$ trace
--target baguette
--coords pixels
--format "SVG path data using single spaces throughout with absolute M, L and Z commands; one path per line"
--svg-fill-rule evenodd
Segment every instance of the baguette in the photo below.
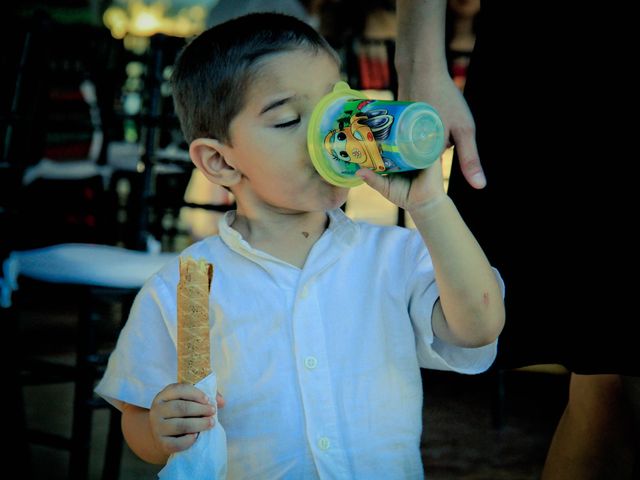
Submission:
M 211 283 L 213 276 L 213 265 L 202 260 L 197 261 L 190 257 L 180 257 L 180 278 L 177 289 L 177 311 L 178 317 L 177 326 L 178 382 L 195 384 L 211 373 L 210 352 L 209 313 L 209 296 Z

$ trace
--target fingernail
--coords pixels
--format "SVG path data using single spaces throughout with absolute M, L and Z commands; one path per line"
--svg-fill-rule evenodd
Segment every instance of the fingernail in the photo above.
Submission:
M 210 400 L 209 396 L 205 394 L 204 398 L 206 403 L 211 403 Z
M 483 172 L 478 172 L 471 177 L 472 182 L 478 187 L 484 187 L 486 184 L 486 180 L 485 176 Z

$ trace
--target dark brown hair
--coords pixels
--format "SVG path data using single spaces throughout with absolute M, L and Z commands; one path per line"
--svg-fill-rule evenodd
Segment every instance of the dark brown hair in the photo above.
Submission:
M 307 24 L 291 16 L 273 13 L 257 13 L 239 17 L 206 30 L 187 45 L 178 57 L 172 76 L 172 88 L 175 107 L 184 135 L 189 144 L 196 138 L 213 138 L 229 144 L 229 124 L 243 107 L 248 84 L 259 69 L 259 61 L 268 55 L 303 48 L 315 53 L 325 51 L 338 61 L 337 55 L 323 37 Z

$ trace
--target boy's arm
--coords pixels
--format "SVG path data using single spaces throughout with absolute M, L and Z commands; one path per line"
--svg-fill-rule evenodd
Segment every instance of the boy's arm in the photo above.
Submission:
M 357 173 L 366 183 L 399 207 L 404 209 L 411 215 L 431 255 L 440 297 L 431 314 L 434 334 L 443 341 L 465 347 L 475 347 L 489 344 L 497 338 L 504 324 L 504 307 L 501 291 L 495 274 L 481 248 L 467 227 L 454 204 L 444 191 L 441 162 L 435 162 L 432 166 L 413 175 L 393 174 L 382 176 L 367 169 L 360 169 Z M 425 311 L 425 317 L 431 313 Z
M 150 409 L 145 409 L 134 405 L 124 404 L 122 410 L 122 427 L 123 435 L 127 443 L 133 452 L 144 461 L 154 464 L 165 464 L 169 456 L 157 446 L 151 428 L 149 416 Z
M 503 327 L 505 315 L 502 295 L 496 275 L 479 245 L 459 214 L 454 204 L 448 196 L 444 195 L 436 198 L 409 211 L 429 250 L 434 267 L 436 280 L 440 294 L 440 298 L 434 307 L 432 315 L 432 327 L 436 336 L 446 342 L 465 347 L 477 347 L 489 344 L 496 339 Z
M 190 384 L 171 384 L 161 391 L 153 400 L 151 410 L 124 403 L 122 410 L 122 429 L 124 437 L 131 449 L 142 459 L 153 464 L 165 464 L 170 454 L 185 450 L 191 446 L 195 441 L 199 432 L 212 428 L 215 423 L 214 417 L 215 407 L 209 403 L 208 397 L 200 390 Z M 219 394 L 216 399 L 218 407 L 224 407 L 224 402 Z

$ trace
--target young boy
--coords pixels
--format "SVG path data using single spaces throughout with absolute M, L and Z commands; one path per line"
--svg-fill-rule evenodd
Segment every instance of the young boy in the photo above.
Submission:
M 479 373 L 491 365 L 504 318 L 501 288 L 494 271 L 445 192 L 439 163 L 412 178 L 399 175 L 383 177 L 363 169 L 359 173 L 365 182 L 412 215 L 418 231 L 352 222 L 339 208 L 347 199 L 347 190 L 328 184 L 314 170 L 306 148 L 306 129 L 313 106 L 340 80 L 339 64 L 332 49 L 312 28 L 291 17 L 274 14 L 254 14 L 229 21 L 203 33 L 182 52 L 173 75 L 175 104 L 193 161 L 209 180 L 233 191 L 238 207 L 220 221 L 220 234 L 189 246 L 183 253 L 215 264 L 210 305 L 212 364 L 225 405 L 217 414 L 227 433 L 229 478 L 420 478 L 423 474 L 419 449 L 422 403 L 420 367 Z M 132 450 L 148 462 L 163 463 L 172 452 L 189 449 L 198 433 L 212 427 L 215 408 L 198 388 L 176 384 L 176 287 L 179 275 L 177 259 L 148 281 L 139 294 L 98 391 L 123 410 L 123 433 Z

